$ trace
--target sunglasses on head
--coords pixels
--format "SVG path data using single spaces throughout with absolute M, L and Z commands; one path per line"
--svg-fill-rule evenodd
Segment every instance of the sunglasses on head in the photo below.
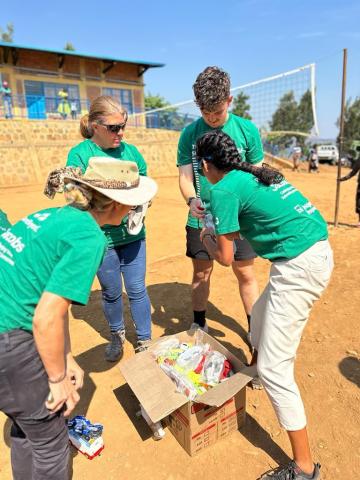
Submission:
M 127 123 L 126 121 L 120 124 L 102 124 L 102 126 L 106 128 L 108 132 L 117 134 L 121 130 L 125 130 L 126 124 Z

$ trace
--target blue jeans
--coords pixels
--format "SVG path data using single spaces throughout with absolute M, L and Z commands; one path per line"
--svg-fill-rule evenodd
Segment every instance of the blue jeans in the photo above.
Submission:
M 135 326 L 138 340 L 146 340 L 151 338 L 151 311 L 150 302 L 145 284 L 146 262 L 146 245 L 145 240 L 139 240 L 129 244 L 109 249 L 106 254 L 97 274 L 102 289 L 103 307 L 105 316 L 109 324 L 111 332 L 116 332 L 125 328 L 124 323 L 122 293 L 123 287 L 122 280 L 124 280 L 125 287 L 129 300 L 131 313 Z

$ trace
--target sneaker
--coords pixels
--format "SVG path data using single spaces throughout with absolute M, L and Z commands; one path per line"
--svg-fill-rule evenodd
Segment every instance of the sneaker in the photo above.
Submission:
M 125 341 L 125 330 L 120 330 L 116 332 L 111 332 L 111 339 L 109 343 L 105 349 L 105 357 L 106 361 L 110 362 L 114 362 L 122 358 L 123 354 L 123 345 Z
M 206 322 L 205 321 L 205 325 L 202 327 L 198 324 L 195 322 L 193 322 L 190 327 L 190 331 L 191 330 L 199 329 L 205 331 L 207 334 L 208 332 L 208 326 Z
M 151 343 L 151 339 L 146 339 L 148 340 L 138 340 L 137 342 L 137 346 L 135 349 L 135 353 L 139 353 L 147 350 L 149 347 Z
M 314 471 L 312 475 L 308 475 L 303 472 L 297 465 L 294 461 L 291 461 L 289 465 L 281 467 L 281 466 L 274 470 L 268 472 L 261 476 L 259 480 L 320 480 L 320 464 L 314 464 Z
M 260 379 L 258 375 L 257 375 L 251 380 L 250 384 L 253 390 L 262 390 L 263 388 L 263 386 Z

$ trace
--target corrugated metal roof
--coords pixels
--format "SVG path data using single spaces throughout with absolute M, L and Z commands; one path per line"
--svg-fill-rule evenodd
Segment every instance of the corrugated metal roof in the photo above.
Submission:
M 0 41 L 0 46 L 12 48 L 28 50 L 32 50 L 51 53 L 62 55 L 76 56 L 79 57 L 96 59 L 113 62 L 122 62 L 135 64 L 151 68 L 162 67 L 166 65 L 161 63 L 138 60 L 123 59 L 100 55 L 94 55 L 86 54 L 76 51 L 61 50 L 57 50 L 42 48 L 26 45 L 19 45 L 19 44 Z

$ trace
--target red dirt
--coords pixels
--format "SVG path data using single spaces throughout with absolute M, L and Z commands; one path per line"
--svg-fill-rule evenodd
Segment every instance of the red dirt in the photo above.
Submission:
M 164 440 L 154 443 L 145 422 L 135 416 L 138 404 L 117 367 L 104 361 L 103 354 L 108 333 L 101 308 L 99 287 L 96 280 L 89 306 L 74 308 L 71 323 L 73 351 L 86 373 L 86 379 L 77 413 L 87 415 L 91 420 L 104 424 L 105 451 L 91 462 L 81 455 L 73 454 L 73 479 L 96 479 L 165 480 L 201 479 L 214 480 L 219 478 L 253 480 L 277 462 L 285 461 L 290 452 L 287 436 L 280 428 L 265 393 L 248 389 L 246 426 L 194 458 L 190 458 L 168 431 Z M 360 418 L 358 409 L 360 396 L 360 346 L 358 328 L 360 305 L 358 292 L 360 284 L 360 229 L 345 226 L 335 229 L 330 225 L 330 240 L 334 250 L 336 265 L 330 286 L 314 308 L 299 349 L 296 368 L 297 379 L 307 410 L 310 439 L 314 458 L 322 463 L 322 480 L 349 479 L 360 478 Z M 184 255 L 184 231 L 186 207 L 178 192 L 177 179 L 159 180 L 160 191 L 147 218 L 148 250 L 148 268 L 147 281 L 153 309 L 153 338 L 187 329 L 191 322 L 190 288 L 191 265 Z M 246 319 L 239 297 L 235 277 L 230 270 L 216 265 L 212 280 L 212 287 L 208 311 L 210 333 L 242 359 L 250 356 L 245 342 Z M 323 167 L 319 175 L 287 173 L 287 177 L 318 207 L 328 221 L 333 221 L 335 189 L 335 168 Z M 0 190 L 0 206 L 13 222 L 25 214 L 50 205 L 61 204 L 61 199 L 51 203 L 42 196 L 40 187 Z M 342 222 L 355 224 L 357 220 L 354 210 L 355 180 L 342 184 L 340 218 Z M 5 442 L 0 442 L 0 477 L 5 480 L 11 478 L 9 442 L 9 421 L 0 413 L 0 426 Z M 256 273 L 261 287 L 265 286 L 269 265 L 267 261 L 256 259 Z M 132 355 L 135 338 L 127 306 L 126 313 L 128 328 L 125 357 Z

